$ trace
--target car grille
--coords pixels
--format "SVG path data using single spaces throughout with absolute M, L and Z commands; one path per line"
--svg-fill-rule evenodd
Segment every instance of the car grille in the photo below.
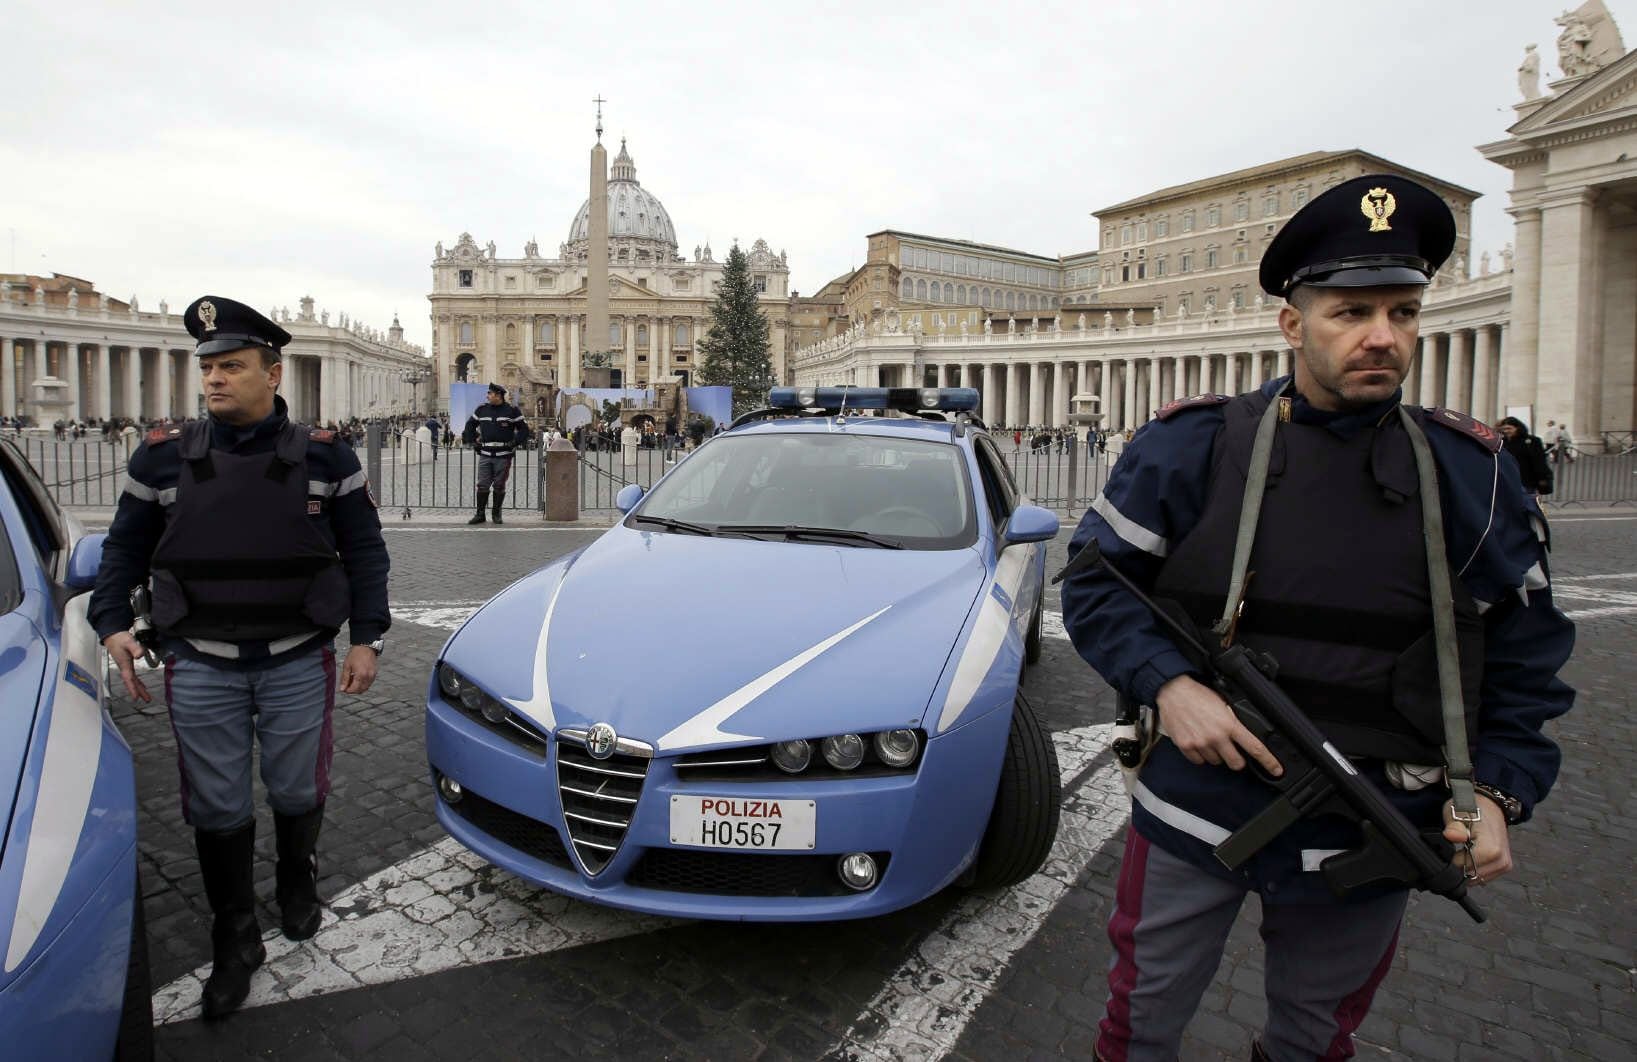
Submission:
M 627 884 L 656 890 L 740 896 L 795 897 L 817 897 L 855 894 L 837 876 L 837 855 L 798 854 L 733 853 L 656 848 L 647 850 L 626 877 Z M 872 853 L 882 874 L 886 871 L 889 853 Z
M 517 851 L 554 866 L 572 869 L 572 862 L 557 829 L 548 824 L 514 811 L 466 789 L 460 801 L 447 805 L 456 814 L 476 828 Z
M 559 789 L 566 830 L 581 865 L 589 875 L 599 874 L 618 850 L 637 807 L 652 755 L 651 747 L 641 742 L 620 738 L 608 759 L 594 759 L 586 749 L 586 730 L 567 728 L 557 731 Z

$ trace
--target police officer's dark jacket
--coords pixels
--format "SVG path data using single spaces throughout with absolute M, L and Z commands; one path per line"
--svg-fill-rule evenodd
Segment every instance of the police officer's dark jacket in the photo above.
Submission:
M 1272 651 L 1281 663 L 1280 683 L 1410 818 L 1428 829 L 1438 825 L 1447 790 L 1440 784 L 1409 792 L 1386 783 L 1387 761 L 1431 766 L 1443 762 L 1426 567 L 1414 457 L 1395 411 L 1399 396 L 1359 413 L 1318 411 L 1296 395 L 1290 423 L 1280 423 L 1237 637 Z M 1545 561 L 1546 523 L 1488 429 L 1458 414 L 1412 409 L 1424 427 L 1439 473 L 1449 569 L 1454 576 L 1464 692 L 1476 779 L 1521 799 L 1526 817 L 1555 781 L 1560 753 L 1540 726 L 1572 705 L 1573 691 L 1554 676 L 1572 650 L 1573 626 L 1552 604 Z M 1203 627 L 1221 614 L 1256 418 L 1288 383 L 1288 376 L 1236 400 L 1220 395 L 1180 404 L 1138 431 L 1070 542 L 1070 556 L 1094 536 L 1109 561 L 1160 596 L 1174 599 Z M 1205 870 L 1227 877 L 1211 850 L 1268 803 L 1274 792 L 1247 772 L 1190 764 L 1169 740 L 1158 743 L 1141 773 L 1134 794 L 1133 825 L 1150 841 Z M 1064 622 L 1077 649 L 1118 691 L 1149 705 L 1167 680 L 1198 670 L 1109 577 L 1093 568 L 1064 582 Z M 1330 899 L 1316 866 L 1329 853 L 1357 845 L 1357 825 L 1335 817 L 1302 820 L 1251 860 L 1240 876 L 1270 901 L 1309 902 Z
M 464 427 L 462 437 L 467 445 L 477 447 L 481 453 L 491 456 L 510 456 L 516 448 L 528 439 L 530 432 L 524 417 L 516 406 L 503 402 L 496 404 L 485 402 L 478 405 Z
M 90 618 L 100 638 L 130 626 L 129 588 L 153 576 L 153 621 L 164 636 L 166 649 L 227 666 L 260 666 L 268 659 L 332 639 L 344 621 L 350 623 L 351 642 L 365 645 L 381 637 L 390 624 L 386 593 L 389 564 L 375 507 L 355 453 L 331 434 L 291 422 L 283 399 L 276 396 L 274 414 L 247 429 L 208 419 L 150 432 L 133 454 L 90 606 Z

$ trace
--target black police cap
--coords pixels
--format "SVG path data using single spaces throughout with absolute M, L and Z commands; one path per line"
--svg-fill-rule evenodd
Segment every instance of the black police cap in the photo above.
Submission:
M 208 295 L 195 300 L 184 312 L 184 324 L 189 334 L 197 340 L 196 356 L 203 356 L 256 346 L 278 351 L 290 342 L 292 337 L 286 330 L 250 306 L 228 298 Z
M 1358 177 L 1327 190 L 1298 211 L 1273 239 L 1260 261 L 1259 282 L 1268 294 L 1284 298 L 1294 286 L 1304 284 L 1319 287 L 1372 287 L 1428 284 L 1453 249 L 1456 235 L 1454 215 L 1441 197 L 1419 183 L 1396 175 L 1377 174 Z
M 487 387 L 487 392 L 497 393 L 504 398 L 507 392 L 505 387 L 495 382 L 490 382 Z

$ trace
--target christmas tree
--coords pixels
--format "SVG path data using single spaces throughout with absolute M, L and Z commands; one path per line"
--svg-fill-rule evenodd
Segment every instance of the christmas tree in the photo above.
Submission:
M 733 408 L 735 415 L 764 405 L 773 380 L 768 321 L 759 306 L 746 255 L 735 244 L 729 252 L 717 296 L 711 307 L 711 325 L 699 345 L 702 358 L 698 368 L 697 381 L 703 386 L 730 386 L 733 391 Z

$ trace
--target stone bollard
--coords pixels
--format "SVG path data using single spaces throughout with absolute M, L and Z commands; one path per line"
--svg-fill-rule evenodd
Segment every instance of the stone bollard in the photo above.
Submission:
M 579 487 L 579 451 L 566 439 L 559 438 L 551 441 L 544 454 L 545 476 L 542 493 L 544 498 L 545 518 L 549 521 L 573 522 L 579 519 L 580 492 Z

